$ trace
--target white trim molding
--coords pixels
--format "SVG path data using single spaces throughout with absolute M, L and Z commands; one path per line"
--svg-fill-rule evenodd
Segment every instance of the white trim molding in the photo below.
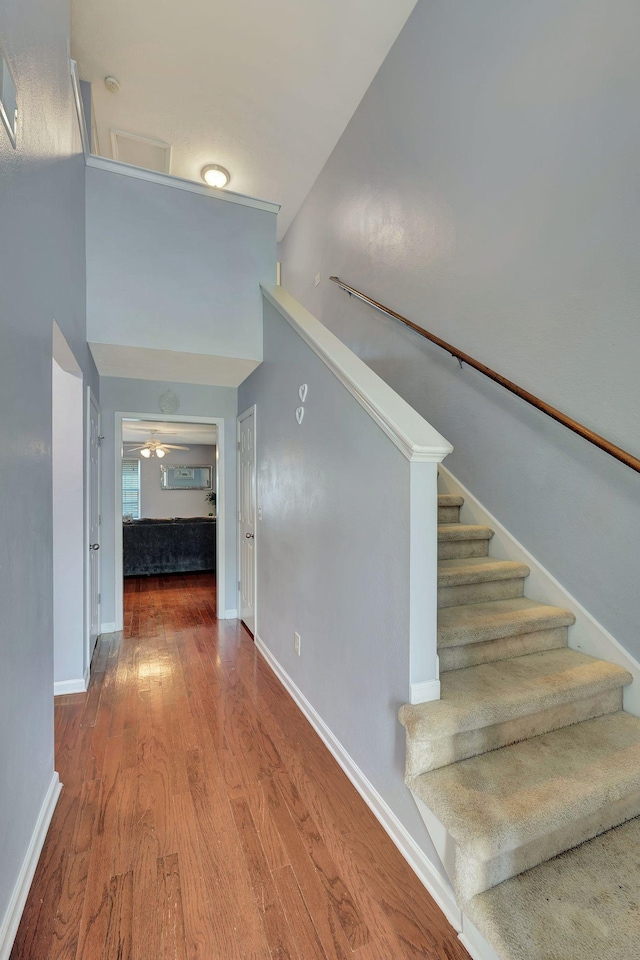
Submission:
M 223 619 L 227 620 L 232 619 L 237 619 L 238 613 L 237 609 L 228 609 L 222 613 L 218 614 L 218 619 Z
M 79 130 L 82 146 L 86 162 L 90 154 L 90 140 L 86 123 L 86 118 L 80 90 L 80 81 L 77 63 L 74 59 L 70 59 L 70 68 L 71 82 L 74 99 Z
M 261 284 L 263 295 L 269 301 L 360 404 L 409 461 L 441 462 L 453 449 L 452 445 L 370 368 L 308 311 L 280 286 Z
M 47 833 L 62 787 L 58 773 L 54 771 L 39 813 L 26 854 L 5 913 L 0 924 L 0 960 L 9 960 L 10 955 L 33 878 Z
M 250 207 L 270 213 L 277 214 L 280 209 L 280 204 L 251 197 L 225 190 L 220 190 L 192 181 L 176 177 L 169 174 L 148 170 L 124 163 L 91 154 L 86 158 L 86 165 L 93 168 L 159 185 L 192 193 L 214 200 L 234 203 Z
M 80 693 L 84 693 L 88 690 L 89 674 L 89 668 L 86 667 L 84 677 L 80 678 L 54 682 L 54 696 L 60 696 Z
M 430 680 L 421 682 L 411 683 L 410 688 L 410 704 L 418 704 L 428 702 L 440 699 L 440 680 Z
M 258 650 L 332 754 L 350 781 L 376 817 L 385 831 L 443 912 L 456 931 L 462 931 L 462 914 L 451 888 L 382 797 L 360 769 L 321 717 L 273 655 L 261 638 L 256 634 L 255 643 Z
M 226 595 L 226 548 L 225 539 L 227 506 L 225 480 L 226 467 L 224 417 L 207 417 L 183 414 L 175 414 L 116 411 L 114 427 L 114 464 L 115 468 L 114 485 L 114 515 L 115 529 L 114 552 L 114 609 L 116 623 L 103 623 L 101 633 L 114 632 L 123 630 L 124 609 L 123 598 L 123 543 L 121 481 L 122 466 L 122 419 L 141 419 L 147 421 L 214 424 L 217 428 L 216 455 L 217 526 L 216 545 L 216 562 L 217 604 L 224 604 Z M 236 611 L 225 611 L 224 615 L 218 614 L 218 619 L 232 619 L 236 617 Z
M 100 637 L 104 634 L 108 634 L 112 633 L 117 632 L 116 622 L 106 622 L 101 624 L 100 633 Z

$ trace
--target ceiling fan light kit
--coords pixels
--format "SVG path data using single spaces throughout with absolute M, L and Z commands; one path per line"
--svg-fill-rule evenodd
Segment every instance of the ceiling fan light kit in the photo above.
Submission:
M 151 430 L 151 438 L 143 444 L 131 447 L 128 443 L 129 449 L 129 454 L 139 450 L 140 455 L 146 459 L 151 457 L 164 458 L 169 451 L 174 450 L 190 450 L 188 446 L 165 443 L 154 438 L 158 430 Z

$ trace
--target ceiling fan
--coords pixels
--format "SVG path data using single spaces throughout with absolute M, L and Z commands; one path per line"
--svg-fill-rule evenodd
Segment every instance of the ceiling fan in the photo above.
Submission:
M 190 448 L 186 446 L 165 443 L 155 439 L 155 435 L 159 432 L 155 429 L 151 429 L 151 438 L 141 445 L 130 447 L 128 452 L 132 453 L 139 449 L 141 456 L 146 458 L 155 457 L 162 458 L 171 450 L 189 450 Z

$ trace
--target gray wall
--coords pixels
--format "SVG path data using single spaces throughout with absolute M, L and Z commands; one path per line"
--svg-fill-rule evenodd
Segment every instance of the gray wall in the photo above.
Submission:
M 213 508 L 205 499 L 206 491 L 198 490 L 165 490 L 160 487 L 161 466 L 178 464 L 209 465 L 213 467 L 213 480 L 215 489 L 216 446 L 189 443 L 190 450 L 186 451 L 169 451 L 162 460 L 124 453 L 129 458 L 140 459 L 141 517 L 161 518 L 174 517 L 207 516 Z M 169 437 L 168 442 L 173 442 Z
M 180 401 L 179 415 L 186 417 L 224 417 L 225 443 L 225 540 L 226 610 L 236 609 L 237 604 L 236 545 L 237 541 L 236 514 L 236 438 L 237 388 L 232 388 L 115 378 L 101 378 L 102 433 L 104 437 L 101 462 L 102 486 L 101 497 L 102 509 L 101 564 L 102 623 L 115 622 L 114 597 L 115 502 L 116 490 L 114 448 L 115 411 L 144 415 L 160 413 L 159 398 L 170 386 Z
M 239 410 L 256 403 L 257 471 L 258 501 L 264 515 L 256 530 L 258 566 L 257 633 L 371 782 L 422 846 L 435 858 L 434 851 L 403 779 L 404 739 L 396 711 L 406 701 L 409 676 L 409 463 L 357 402 L 271 305 L 265 302 L 264 363 L 239 387 Z M 300 383 L 309 384 L 303 423 L 299 426 L 295 418 Z M 301 657 L 294 654 L 294 630 L 301 634 Z
M 262 350 L 260 282 L 275 282 L 276 240 L 276 214 L 93 168 L 87 168 L 87 313 L 88 341 L 253 359 L 260 359 Z
M 456 447 L 445 464 L 632 654 L 640 659 L 638 570 L 640 566 L 640 477 L 499 388 L 388 319 L 341 293 L 327 278 L 333 273 L 465 350 L 636 455 L 640 454 L 640 323 L 638 168 L 640 125 L 634 122 L 640 93 L 640 59 L 637 54 L 640 8 L 634 0 L 541 0 L 537 2 L 420 0 L 287 234 L 282 247 L 284 286 L 361 356 Z
M 51 406 L 52 390 L 52 322 L 55 317 L 85 373 L 85 381 L 97 385 L 97 377 L 85 345 L 84 224 L 84 171 L 69 78 L 68 51 L 69 8 L 63 0 L 3 0 L 0 12 L 0 36 L 16 82 L 20 123 L 15 151 L 0 124 L 0 408 L 3 414 L 0 436 L 0 604 L 2 627 L 0 643 L 0 924 L 4 915 L 53 773 L 53 667 Z

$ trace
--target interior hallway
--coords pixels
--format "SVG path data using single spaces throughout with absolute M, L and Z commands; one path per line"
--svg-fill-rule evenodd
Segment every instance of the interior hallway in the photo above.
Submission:
M 64 785 L 11 955 L 11 960 L 217 960 L 228 958 L 323 960 L 390 960 L 419 957 L 469 960 L 454 932 L 301 713 L 258 654 L 247 632 L 235 621 L 216 621 L 213 574 L 188 574 L 125 580 L 125 631 L 99 641 L 89 693 L 56 699 L 56 765 Z

